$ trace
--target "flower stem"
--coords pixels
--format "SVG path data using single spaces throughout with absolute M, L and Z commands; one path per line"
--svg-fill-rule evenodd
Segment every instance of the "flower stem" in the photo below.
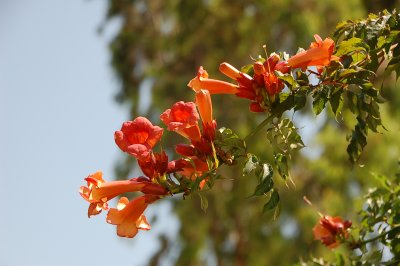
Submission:
M 244 138 L 244 141 L 247 141 L 250 137 L 254 135 L 261 130 L 261 129 L 272 121 L 274 117 L 275 116 L 271 115 L 269 116 L 264 120 L 251 132 Z
M 400 225 L 392 227 L 390 230 L 384 232 L 377 236 L 366 240 L 360 241 L 358 241 L 357 246 L 358 247 L 362 246 L 366 244 L 377 240 L 385 236 L 391 232 L 399 229 L 400 227 Z

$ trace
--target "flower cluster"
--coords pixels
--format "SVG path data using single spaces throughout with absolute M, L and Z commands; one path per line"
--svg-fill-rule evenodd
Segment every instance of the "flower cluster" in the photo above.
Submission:
M 254 112 L 265 112 L 269 110 L 269 105 L 275 101 L 275 96 L 283 90 L 284 84 L 282 80 L 278 78 L 277 71 L 281 74 L 286 74 L 294 68 L 298 68 L 305 69 L 310 66 L 315 66 L 319 72 L 333 60 L 338 60 L 338 57 L 332 55 L 335 47 L 333 40 L 329 38 L 322 40 L 319 35 L 314 35 L 316 42 L 311 43 L 310 48 L 295 55 L 286 60 L 282 60 L 278 54 L 273 53 L 266 59 L 257 60 L 252 67 L 254 74 L 252 76 L 240 71 L 231 65 L 225 62 L 221 64 L 219 69 L 221 73 L 236 81 L 237 85 L 218 80 L 209 79 L 206 71 L 200 68 L 197 77 L 190 82 L 188 85 L 197 91 L 199 87 L 207 90 L 212 94 L 234 94 L 239 97 L 251 100 L 250 110 Z
M 220 148 L 216 144 L 216 122 L 213 118 L 211 94 L 234 94 L 239 97 L 251 100 L 250 109 L 254 112 L 267 112 L 271 103 L 275 102 L 275 96 L 283 90 L 284 84 L 279 76 L 290 72 L 292 68 L 306 68 L 310 66 L 315 66 L 319 69 L 324 66 L 329 65 L 331 60 L 337 59 L 332 55 L 334 48 L 334 42 L 328 38 L 323 41 L 319 36 L 315 34 L 316 42 L 312 43 L 309 50 L 301 52 L 287 60 L 282 60 L 280 56 L 274 53 L 264 60 L 254 62 L 252 68 L 254 72 L 252 76 L 242 72 L 227 63 L 222 63 L 219 70 L 224 74 L 238 83 L 236 84 L 209 78 L 207 73 L 201 66 L 198 70 L 197 75 L 187 84 L 195 92 L 195 102 L 187 102 L 179 101 L 160 115 L 160 119 L 165 125 L 168 131 L 174 132 L 185 138 L 188 142 L 179 144 L 174 148 L 180 158 L 170 161 L 165 151 L 157 152 L 153 150 L 163 137 L 164 129 L 151 123 L 146 117 L 138 117 L 132 121 L 124 122 L 120 130 L 116 131 L 114 135 L 115 142 L 120 149 L 136 159 L 143 175 L 129 180 L 113 181 L 104 181 L 101 172 L 96 172 L 85 178 L 87 185 L 80 188 L 80 194 L 89 204 L 88 217 L 101 213 L 103 210 L 108 211 L 106 221 L 117 226 L 117 235 L 124 237 L 134 237 L 139 229 L 149 230 L 150 226 L 143 213 L 149 205 L 164 197 L 175 194 L 182 193 L 186 195 L 202 189 L 216 176 L 215 172 L 219 165 L 219 161 L 232 163 L 232 158 L 224 160 L 223 140 Z M 343 230 L 339 228 L 340 223 L 337 219 L 328 217 L 323 220 L 320 227 L 316 227 L 315 231 L 324 243 L 331 246 L 335 244 L 336 236 L 345 236 L 346 225 L 342 225 Z M 142 195 L 131 200 L 121 195 L 130 192 L 141 192 Z M 109 208 L 108 202 L 115 197 L 120 197 L 116 208 Z M 272 187 L 266 187 L 260 195 L 270 191 Z
M 153 149 L 163 136 L 163 128 L 153 125 L 146 117 L 138 117 L 132 121 L 124 122 L 120 130 L 116 131 L 114 136 L 117 146 L 123 151 L 137 159 L 138 164 L 144 175 L 129 180 L 115 181 L 108 182 L 104 180 L 100 171 L 90 175 L 85 180 L 88 185 L 80 187 L 80 194 L 89 204 L 88 217 L 99 214 L 104 210 L 108 211 L 106 221 L 111 224 L 116 225 L 118 236 L 132 238 L 137 234 L 138 229 L 149 230 L 150 226 L 143 214 L 148 205 L 166 196 L 178 193 L 184 193 L 189 194 L 191 189 L 190 182 L 198 181 L 198 189 L 203 189 L 207 181 L 206 173 L 217 167 L 211 162 L 215 161 L 214 144 L 216 122 L 212 117 L 212 106 L 210 94 L 206 91 L 200 89 L 196 94 L 196 102 L 177 102 L 172 107 L 161 114 L 160 118 L 169 130 L 177 133 L 189 140 L 190 144 L 181 143 L 176 146 L 176 152 L 183 157 L 176 160 L 169 161 L 167 154 L 163 151 L 157 153 Z M 127 197 L 120 197 L 116 208 L 108 208 L 108 201 L 129 192 L 140 192 L 144 194 L 130 201 Z M 200 117 L 202 122 L 200 129 L 199 122 Z

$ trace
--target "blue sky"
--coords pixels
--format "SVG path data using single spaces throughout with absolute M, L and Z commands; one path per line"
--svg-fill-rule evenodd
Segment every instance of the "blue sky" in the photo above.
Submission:
M 0 224 L 0 266 L 109 265 L 142 265 L 157 244 L 156 237 L 159 230 L 177 230 L 177 223 L 168 218 L 148 232 L 142 232 L 134 239 L 121 239 L 116 236 L 115 227 L 106 223 L 104 215 L 88 219 L 86 215 L 87 205 L 79 196 L 78 189 L 87 175 L 98 170 L 103 170 L 105 179 L 113 180 L 113 166 L 121 155 L 113 139 L 113 134 L 127 118 L 127 111 L 113 101 L 118 85 L 109 65 L 108 43 L 118 26 L 118 20 L 108 24 L 102 36 L 97 33 L 97 28 L 103 21 L 106 10 L 106 1 L 93 1 L 75 0 L 71 1 L 51 0 L 24 1 L 20 0 L 1 0 L 0 5 L 0 119 L 1 123 L 0 138 L 0 200 L 2 204 Z M 165 203 L 155 209 L 167 215 L 169 206 Z

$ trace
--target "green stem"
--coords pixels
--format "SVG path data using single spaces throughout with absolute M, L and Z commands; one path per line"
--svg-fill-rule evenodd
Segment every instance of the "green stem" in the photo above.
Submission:
M 357 242 L 358 246 L 361 246 L 374 241 L 379 239 L 383 237 L 391 232 L 400 228 L 400 224 L 399 226 L 395 226 L 390 229 L 391 230 L 386 231 L 379 235 L 370 239 L 362 241 Z
M 250 133 L 244 138 L 244 141 L 247 141 L 250 137 L 254 135 L 258 132 L 265 126 L 271 122 L 275 116 L 272 115 L 268 117 L 263 121 Z

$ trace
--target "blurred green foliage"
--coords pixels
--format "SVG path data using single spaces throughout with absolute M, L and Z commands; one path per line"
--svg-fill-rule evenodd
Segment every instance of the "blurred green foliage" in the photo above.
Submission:
M 346 152 L 346 136 L 354 125 L 349 125 L 327 112 L 322 113 L 317 124 L 312 113 L 312 104 L 308 101 L 306 110 L 294 116 L 297 127 L 314 128 L 319 134 L 305 138 L 306 149 L 299 153 L 292 154 L 291 173 L 294 185 L 289 180 L 275 179 L 281 198 L 280 217 L 273 222 L 274 213 L 262 214 L 264 200 L 251 197 L 258 182 L 257 178 L 252 176 L 242 177 L 242 166 L 222 168 L 220 174 L 227 179 L 218 180 L 213 190 L 207 192 L 208 208 L 206 212 L 202 211 L 199 197 L 172 199 L 174 210 L 181 223 L 179 235 L 172 239 L 165 236 L 160 237 L 160 249 L 148 265 L 156 265 L 168 259 L 175 259 L 174 265 L 290 265 L 310 255 L 334 258 L 334 254 L 312 239 L 312 227 L 318 220 L 317 212 L 301 201 L 305 194 L 321 212 L 332 215 L 339 215 L 357 222 L 354 210 L 360 207 L 362 192 L 377 181 L 371 177 L 371 171 L 389 176 L 395 171 L 400 152 L 400 141 L 397 135 L 399 131 L 400 93 L 395 92 L 395 82 L 392 75 L 378 76 L 376 82 L 388 101 L 381 110 L 382 121 L 388 132 L 368 136 L 368 144 L 359 162 L 367 167 L 350 166 Z M 332 33 L 337 23 L 343 20 L 365 17 L 368 12 L 395 7 L 397 1 L 372 1 L 350 0 L 344 2 L 307 0 L 231 1 L 206 0 L 202 1 L 164 0 L 143 1 L 127 0 L 109 0 L 108 20 L 118 17 L 122 20 L 121 28 L 111 43 L 112 64 L 121 85 L 116 97 L 119 102 L 129 104 L 132 118 L 142 114 L 157 123 L 159 114 L 178 100 L 193 101 L 193 92 L 185 86 L 195 74 L 198 67 L 204 65 L 211 77 L 222 78 L 217 70 L 220 63 L 226 61 L 238 66 L 248 64 L 251 60 L 264 52 L 261 47 L 265 43 L 269 54 L 274 51 L 287 51 L 293 54 L 299 47 L 308 47 L 316 32 L 324 38 Z M 264 118 L 248 111 L 248 102 L 234 96 L 213 96 L 214 115 L 220 127 L 225 126 L 231 128 L 243 138 Z M 248 149 L 259 156 L 262 161 L 273 162 L 272 152 L 272 147 L 266 138 L 267 132 L 263 131 L 247 140 Z M 120 178 L 129 176 L 132 171 L 132 159 L 127 157 L 116 167 Z M 139 102 L 143 100 L 144 90 L 151 90 L 151 102 L 149 107 L 139 109 Z M 163 147 L 170 148 L 181 140 L 166 132 Z M 354 117 L 350 112 L 344 112 L 342 116 Z

